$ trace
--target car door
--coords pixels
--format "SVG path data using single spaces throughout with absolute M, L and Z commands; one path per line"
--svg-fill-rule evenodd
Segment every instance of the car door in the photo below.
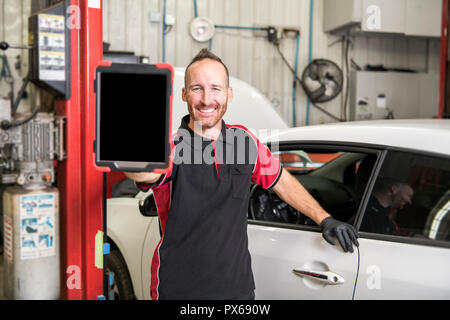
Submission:
M 248 229 L 250 241 L 248 246 L 252 256 L 252 264 L 256 287 L 255 293 L 256 299 L 280 299 L 285 300 L 292 299 L 297 300 L 302 299 L 352 299 L 353 290 L 355 285 L 358 261 L 357 252 L 351 253 L 344 253 L 341 248 L 331 246 L 322 239 L 321 233 L 317 230 L 298 230 L 281 227 L 251 224 Z M 325 284 L 311 277 L 299 275 L 301 271 L 319 274 L 323 272 L 332 272 L 345 280 L 340 284 Z
M 376 178 L 369 186 L 370 190 L 364 200 L 364 214 L 357 219 L 360 237 L 360 269 L 354 299 L 450 299 L 450 293 L 450 215 L 450 157 L 431 154 L 421 154 L 412 151 L 396 150 L 387 151 Z M 398 193 L 399 186 L 406 186 L 413 192 L 405 197 L 403 204 L 397 205 L 386 202 L 381 207 L 377 205 L 384 194 L 389 193 L 393 200 Z M 376 218 L 387 212 L 391 220 Z M 397 184 L 397 189 L 391 186 Z
M 257 299 L 352 299 L 358 271 L 358 249 L 352 253 L 345 253 L 337 242 L 335 246 L 331 246 L 323 239 L 320 229 L 309 219 L 286 204 L 271 191 L 263 190 L 255 185 L 251 193 L 248 228 L 249 243 L 256 288 L 255 293 Z M 291 172 L 328 212 L 340 220 L 353 221 L 359 206 L 355 184 L 356 173 L 359 163 L 373 151 L 351 147 L 324 145 L 292 145 L 280 143 L 280 152 L 278 156 L 286 169 Z

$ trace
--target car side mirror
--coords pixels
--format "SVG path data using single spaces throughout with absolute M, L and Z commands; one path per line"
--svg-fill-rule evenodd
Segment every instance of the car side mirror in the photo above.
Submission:
M 139 210 L 143 216 L 148 217 L 153 217 L 158 216 L 157 209 L 153 194 L 151 194 L 143 200 L 139 200 Z

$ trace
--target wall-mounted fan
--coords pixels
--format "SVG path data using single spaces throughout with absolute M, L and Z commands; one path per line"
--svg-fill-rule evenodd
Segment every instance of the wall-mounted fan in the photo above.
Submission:
M 341 69 L 332 61 L 324 59 L 315 59 L 305 69 L 302 75 L 302 86 L 308 96 L 313 103 L 322 103 L 327 102 L 333 99 L 342 91 L 343 85 L 343 74 Z

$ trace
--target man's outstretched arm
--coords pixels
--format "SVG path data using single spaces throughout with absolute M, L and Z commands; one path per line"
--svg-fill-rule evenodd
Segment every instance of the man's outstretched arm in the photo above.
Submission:
M 335 244 L 334 236 L 338 238 L 340 244 L 345 252 L 349 251 L 353 252 L 352 242 L 357 246 L 359 246 L 357 239 L 358 237 L 356 230 L 350 225 L 346 223 L 338 221 L 331 217 L 309 193 L 296 178 L 291 175 L 287 170 L 283 169 L 280 179 L 272 189 L 274 190 L 281 199 L 297 210 L 301 212 L 313 220 L 318 225 L 321 227 L 323 236 L 326 241 L 333 245 Z

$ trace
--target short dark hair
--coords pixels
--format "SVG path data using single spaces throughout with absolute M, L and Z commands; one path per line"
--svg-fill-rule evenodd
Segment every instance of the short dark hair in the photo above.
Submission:
M 408 183 L 403 181 L 392 179 L 394 178 L 386 177 L 379 177 L 374 187 L 374 191 L 379 192 L 387 192 L 391 190 L 391 187 L 396 186 L 400 186 Z
M 186 86 L 187 73 L 190 66 L 196 62 L 201 61 L 205 59 L 208 59 L 219 62 L 225 69 L 227 77 L 227 83 L 229 86 L 229 71 L 227 67 L 219 57 L 210 51 L 206 48 L 202 48 L 199 52 L 192 60 L 187 67 L 185 71 L 185 84 Z

